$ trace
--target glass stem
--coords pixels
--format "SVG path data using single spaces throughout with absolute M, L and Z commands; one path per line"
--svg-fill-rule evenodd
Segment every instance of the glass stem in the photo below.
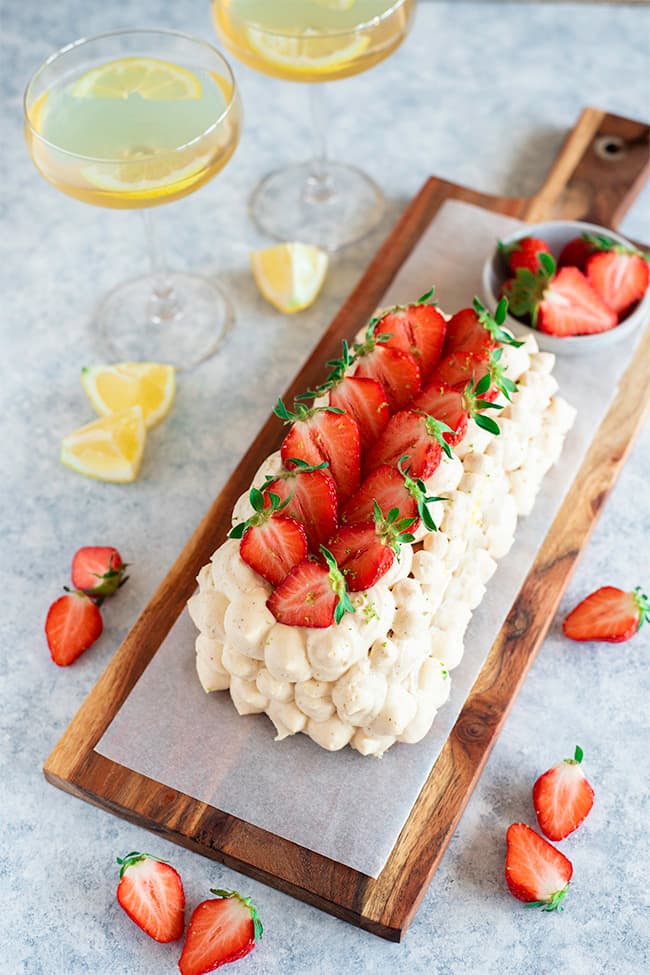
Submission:
M 145 239 L 153 281 L 153 287 L 148 305 L 148 316 L 155 325 L 173 319 L 177 313 L 178 309 L 176 298 L 167 268 L 164 250 L 159 235 L 156 231 L 156 222 L 152 208 L 145 208 L 140 211 L 143 220 Z
M 324 86 L 318 83 L 312 83 L 307 86 L 309 91 L 309 101 L 314 151 L 310 166 L 310 174 L 304 192 L 304 201 L 309 204 L 323 204 L 330 200 L 336 193 L 331 179 L 327 172 L 327 109 Z

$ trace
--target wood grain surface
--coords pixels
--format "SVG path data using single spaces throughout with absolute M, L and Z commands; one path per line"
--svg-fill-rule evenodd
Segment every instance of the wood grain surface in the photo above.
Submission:
M 385 938 L 400 941 L 412 919 L 461 816 L 509 710 L 553 619 L 559 600 L 649 406 L 650 328 L 646 328 L 639 350 L 532 567 L 450 735 L 421 792 L 380 876 L 376 880 L 235 818 L 96 754 L 94 747 L 161 644 L 194 589 L 197 572 L 227 535 L 233 504 L 250 483 L 262 460 L 281 443 L 282 423 L 271 415 L 47 760 L 43 772 L 50 783 L 197 852 L 210 857 Z M 406 210 L 284 396 L 286 401 L 322 379 L 324 362 L 338 352 L 342 338 L 350 338 L 371 316 L 384 292 L 444 201 L 452 197 L 530 221 L 559 217 L 589 220 L 615 228 L 647 177 L 650 167 L 650 127 L 593 109 L 584 110 L 538 195 L 530 199 L 492 197 L 434 178 L 428 180 Z

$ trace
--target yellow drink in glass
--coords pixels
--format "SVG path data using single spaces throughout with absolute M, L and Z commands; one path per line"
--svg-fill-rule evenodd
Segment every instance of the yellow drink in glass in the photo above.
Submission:
M 177 64 L 154 58 L 129 57 L 110 61 L 68 78 L 41 94 L 30 107 L 26 136 L 32 159 L 43 176 L 64 193 L 91 204 L 116 208 L 137 208 L 163 203 L 185 196 L 211 179 L 227 162 L 236 148 L 239 131 L 239 113 L 228 111 L 232 87 L 228 79 L 205 69 L 190 70 Z
M 392 53 L 399 45 L 407 32 L 416 0 L 401 2 L 393 0 L 272 0 L 224 0 L 213 4 L 213 12 L 217 29 L 227 47 L 241 61 L 256 70 L 282 79 L 309 82 L 327 81 L 347 77 L 369 69 Z
M 339 80 L 368 70 L 392 54 L 405 38 L 413 18 L 416 0 L 211 0 L 215 28 L 227 48 L 243 63 L 266 75 L 285 80 L 309 83 L 314 150 L 311 162 L 290 165 L 268 174 L 253 191 L 249 208 L 260 230 L 282 241 L 302 241 L 333 252 L 362 238 L 376 226 L 384 211 L 384 196 L 374 181 L 358 168 L 329 160 L 326 149 L 327 123 L 323 112 L 322 82 Z
M 108 361 L 155 361 L 189 369 L 213 355 L 234 317 L 231 300 L 212 277 L 167 270 L 152 224 L 153 208 L 185 196 L 201 187 L 225 166 L 238 144 L 241 125 L 241 103 L 229 64 L 214 47 L 199 39 L 173 31 L 125 30 L 77 41 L 52 55 L 37 69 L 26 88 L 24 99 L 25 135 L 29 152 L 38 171 L 58 190 L 85 203 L 110 208 L 140 210 L 145 227 L 152 271 L 119 285 L 104 298 L 93 319 L 93 331 L 100 336 Z

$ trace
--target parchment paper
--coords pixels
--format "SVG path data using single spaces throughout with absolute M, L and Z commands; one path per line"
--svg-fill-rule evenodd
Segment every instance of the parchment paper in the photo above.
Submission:
M 561 461 L 546 477 L 532 516 L 519 522 L 516 542 L 489 583 L 484 601 L 475 612 L 466 635 L 466 651 L 460 666 L 452 672 L 451 698 L 440 711 L 428 736 L 416 745 L 395 745 L 382 759 L 364 758 L 349 748 L 330 754 L 301 734 L 276 744 L 273 726 L 265 715 L 239 717 L 226 692 L 204 694 L 194 669 L 195 628 L 185 610 L 95 749 L 102 755 L 246 821 L 374 877 L 379 874 L 454 723 L 592 439 L 616 391 L 616 383 L 633 352 L 626 342 L 584 360 L 558 359 L 555 371 L 562 394 L 578 408 L 578 419 L 565 444 Z M 518 221 L 455 200 L 446 202 L 384 296 L 383 305 L 413 300 L 434 284 L 441 308 L 455 310 L 471 303 L 472 296 L 480 293 L 480 269 L 496 240 L 517 227 Z

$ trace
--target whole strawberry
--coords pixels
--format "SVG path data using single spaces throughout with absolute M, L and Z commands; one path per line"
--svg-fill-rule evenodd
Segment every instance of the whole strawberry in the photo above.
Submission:
M 594 791 L 582 770 L 583 750 L 577 746 L 573 757 L 548 770 L 537 779 L 533 788 L 533 802 L 539 825 L 545 836 L 554 841 L 562 840 L 579 827 L 591 810 L 594 803 Z
M 498 248 L 509 272 L 514 275 L 519 268 L 525 268 L 534 273 L 541 267 L 539 254 L 551 254 L 549 246 L 543 239 L 529 236 L 519 239 L 508 245 L 499 242 Z
M 216 895 L 216 899 L 202 901 L 193 912 L 178 966 L 182 975 L 205 975 L 221 966 L 244 957 L 252 951 L 263 933 L 263 927 L 256 910 L 249 898 L 244 898 L 237 892 L 211 888 L 211 893 Z
M 116 894 L 119 904 L 131 919 L 154 940 L 163 943 L 177 941 L 183 935 L 185 899 L 182 881 L 177 871 L 166 862 L 146 853 L 132 852 L 121 858 L 116 858 L 120 868 L 120 878 Z
M 76 589 L 95 599 L 100 605 L 104 598 L 111 596 L 127 581 L 128 577 L 124 575 L 127 566 L 116 548 L 107 546 L 86 546 L 79 549 L 73 557 L 71 569 L 71 577 L 73 585 Z

